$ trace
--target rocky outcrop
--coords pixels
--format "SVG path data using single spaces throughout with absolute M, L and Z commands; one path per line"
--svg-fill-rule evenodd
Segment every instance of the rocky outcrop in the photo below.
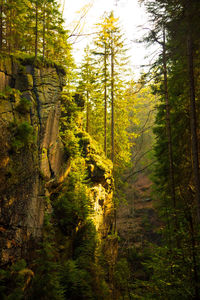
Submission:
M 91 182 L 90 195 L 94 213 L 92 217 L 94 223 L 97 231 L 99 233 L 100 239 L 105 239 L 113 230 L 113 200 L 112 202 L 113 197 L 114 183 L 112 173 L 113 166 L 111 161 L 106 158 L 104 153 L 99 149 L 98 144 L 93 141 L 85 132 L 81 137 L 83 152 L 85 156 Z
M 21 257 L 29 258 L 33 245 L 41 238 L 45 212 L 51 210 L 48 198 L 62 183 L 70 171 L 70 163 L 65 154 L 65 150 L 59 134 L 59 121 L 61 110 L 61 92 L 64 85 L 64 71 L 55 66 L 37 66 L 27 61 L 18 61 L 11 57 L 0 60 L 0 141 L 1 145 L 0 162 L 0 260 L 1 265 L 5 265 Z M 113 215 L 113 206 L 112 201 L 113 189 L 112 164 L 104 157 L 102 152 L 92 145 L 90 138 L 80 137 L 90 180 L 90 195 L 93 208 L 92 218 L 101 239 L 105 239 L 112 231 Z
M 38 67 L 17 61 L 10 57 L 8 57 L 0 62 L 0 99 L 0 140 L 1 146 L 0 169 L 0 238 L 1 260 L 4 264 L 15 259 L 23 256 L 30 242 L 40 237 L 46 205 L 46 198 L 49 192 L 47 187 L 50 181 L 58 181 L 64 178 L 69 167 L 64 161 L 63 157 L 64 155 L 63 146 L 59 137 L 60 95 L 64 84 L 63 73 L 55 67 Z

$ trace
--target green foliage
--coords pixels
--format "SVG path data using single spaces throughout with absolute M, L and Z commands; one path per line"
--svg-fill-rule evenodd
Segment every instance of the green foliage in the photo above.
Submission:
M 19 104 L 16 106 L 16 110 L 20 113 L 22 114 L 26 114 L 26 113 L 30 112 L 31 104 L 29 100 L 23 97 L 21 97 L 20 100 Z
M 111 95 L 113 92 L 114 98 L 114 108 L 115 124 L 114 133 L 115 139 L 114 162 L 116 173 L 120 170 L 124 170 L 125 166 L 130 162 L 130 158 L 131 142 L 130 144 L 131 135 L 128 131 L 131 122 L 132 100 L 126 96 L 126 70 L 125 66 L 127 62 L 125 41 L 123 40 L 121 30 L 118 23 L 118 19 L 114 17 L 113 12 L 109 13 L 105 13 L 100 24 L 97 25 L 98 29 L 98 34 L 95 38 L 93 48 L 86 47 L 85 54 L 81 67 L 81 75 L 79 80 L 77 89 L 83 96 L 85 100 L 84 121 L 85 130 L 90 133 L 93 138 L 105 149 L 105 127 L 107 130 L 106 139 L 107 151 L 106 156 L 111 159 L 112 146 L 111 148 L 111 125 L 112 114 Z M 111 78 L 111 62 L 112 47 L 115 47 L 114 56 L 114 69 L 113 78 Z M 111 83 L 114 77 L 114 85 L 112 93 L 111 91 Z M 105 125 L 105 116 L 107 120 Z M 106 104 L 107 109 L 104 108 Z
M 77 105 L 71 93 L 68 93 L 64 92 L 61 99 L 62 107 L 60 122 L 60 135 L 65 147 L 65 151 L 66 159 L 73 158 L 77 157 L 80 153 L 79 146 L 79 139 L 77 135 L 77 133 L 79 130 L 80 123 L 81 118 L 80 113 L 81 115 L 81 110 Z
M 32 0 L 23 1 L 17 0 L 12 1 L 3 1 L 1 5 L 1 31 L 0 46 L 4 53 L 14 54 L 20 57 L 27 54 L 29 57 L 34 56 L 36 48 L 39 58 L 36 62 L 46 59 L 47 64 L 50 61 L 54 60 L 59 64 L 71 65 L 72 61 L 71 52 L 70 54 L 71 48 L 67 41 L 68 34 L 64 27 L 64 21 L 61 14 L 57 0 L 38 0 L 40 1 Z M 37 40 L 36 37 L 36 32 L 37 34 Z
M 66 71 L 65 66 L 62 65 L 56 62 L 55 61 L 55 60 L 48 58 L 44 58 L 41 56 L 37 56 L 37 58 L 35 58 L 35 56 L 25 53 L 23 53 L 19 55 L 15 55 L 15 57 L 20 63 L 21 67 L 28 65 L 34 66 L 38 68 L 49 67 L 56 68 L 60 74 L 66 75 Z
M 91 220 L 89 220 L 78 230 L 74 240 L 73 247 L 74 249 L 73 260 L 71 259 L 64 263 L 62 270 L 62 277 L 61 281 L 65 289 L 65 293 L 66 299 L 74 300 L 79 299 L 104 300 L 109 299 L 109 290 L 107 285 L 104 280 L 104 274 L 102 268 L 96 260 L 97 239 L 97 235 L 95 227 Z
M 196 199 L 198 193 L 195 189 L 195 181 L 194 162 L 191 156 L 192 150 L 191 141 L 194 137 L 191 122 L 196 122 L 191 114 L 191 93 L 199 94 L 199 87 L 197 83 L 199 79 L 199 49 L 200 41 L 198 33 L 199 27 L 198 17 L 200 9 L 199 1 L 177 1 L 163 0 L 154 1 L 146 0 L 145 4 L 148 12 L 152 29 L 144 39 L 149 43 L 153 43 L 161 46 L 161 51 L 154 64 L 153 69 L 154 84 L 153 92 L 159 101 L 157 107 L 156 124 L 154 131 L 156 137 L 154 150 L 156 161 L 153 179 L 155 184 L 154 189 L 158 203 L 157 205 L 163 222 L 162 235 L 163 239 L 160 247 L 151 244 L 150 258 L 143 264 L 150 278 L 137 280 L 135 284 L 135 299 L 198 299 L 200 294 L 199 261 L 199 223 Z M 199 104 L 196 97 L 193 102 L 199 123 Z M 173 167 L 174 177 L 174 187 L 175 197 L 172 196 L 172 177 L 170 173 Z M 166 96 L 169 103 L 169 116 L 167 116 Z M 173 160 L 169 157 L 169 148 L 171 144 Z M 192 54 L 187 42 L 192 39 Z M 193 72 L 195 84 L 191 85 L 191 73 Z M 199 143 L 199 124 L 197 126 L 197 143 Z M 171 142 L 169 138 L 169 132 L 167 124 L 170 124 Z M 189 57 L 192 61 L 192 69 L 188 62 Z M 164 31 L 166 39 L 164 44 Z M 164 62 L 166 57 L 166 67 Z
M 80 183 L 80 182 L 73 185 L 73 177 L 69 179 L 69 184 L 72 184 L 72 185 L 69 190 L 67 190 L 55 201 L 54 206 L 54 211 L 58 221 L 58 224 L 62 231 L 67 234 L 72 234 L 73 232 L 80 223 L 82 223 L 88 214 L 88 197 L 86 194 L 86 190 L 85 186 Z
M 24 1 L 17 0 L 15 1 L 4 1 L 3 12 L 1 16 L 3 20 L 3 43 L 0 47 L 5 53 L 13 53 L 20 64 L 18 71 L 23 75 L 25 74 L 25 66 L 29 65 L 39 68 L 54 67 L 68 78 L 61 102 L 60 136 L 64 145 L 66 158 L 70 162 L 71 171 L 64 183 L 59 183 L 56 188 L 51 190 L 51 198 L 46 205 L 46 209 L 52 209 L 52 217 L 50 213 L 45 215 L 42 242 L 38 245 L 39 250 L 33 255 L 34 259 L 30 261 L 32 271 L 24 271 L 25 266 L 21 266 L 20 270 L 11 271 L 8 275 L 2 271 L 2 297 L 10 296 L 4 299 L 48 299 L 53 300 L 72 299 L 79 299 L 104 300 L 109 299 L 110 293 L 109 288 L 105 280 L 105 275 L 97 257 L 97 249 L 99 245 L 97 232 L 92 220 L 93 213 L 89 191 L 89 186 L 87 168 L 89 162 L 95 164 L 104 176 L 105 170 L 110 170 L 111 164 L 105 162 L 105 157 L 101 160 L 102 151 L 90 137 L 83 134 L 82 129 L 83 122 L 81 114 L 83 109 L 84 100 L 81 93 L 75 94 L 70 82 L 73 75 L 71 69 L 73 62 L 70 52 L 71 48 L 67 41 L 67 33 L 64 29 L 61 14 L 58 9 L 57 1 L 53 0 L 43 1 L 30 0 Z M 12 151 L 17 153 L 34 146 L 35 139 L 33 127 L 26 121 L 21 122 L 15 121 L 10 124 Z M 0 96 L 4 98 L 9 95 L 18 112 L 18 116 L 24 120 L 24 115 L 30 111 L 31 104 L 16 90 L 11 89 Z M 97 92 L 94 103 L 101 106 Z M 94 114 L 93 120 L 98 116 L 99 110 L 93 110 Z M 10 279 L 15 273 L 14 284 Z M 37 46 L 37 57 L 33 54 Z M 68 65 L 66 69 L 59 64 Z M 7 30 L 8 23 L 12 31 Z M 52 62 L 52 58 L 56 60 L 56 64 Z M 94 131 L 97 137 L 97 127 Z M 40 173 L 40 179 L 45 179 Z M 21 268 L 25 275 L 22 276 Z M 36 21 L 36 9 L 38 13 Z M 36 41 L 36 30 L 38 35 Z
M 13 264 L 6 270 L 1 269 L 0 274 L 0 296 L 2 300 L 6 299 L 9 300 L 20 300 L 24 299 L 24 291 L 26 287 L 27 284 L 32 277 L 33 276 L 33 272 L 29 269 L 27 267 L 25 260 L 20 260 Z
M 189 270 L 191 262 L 186 256 L 183 260 L 182 254 L 184 250 L 173 248 L 173 251 L 166 246 L 160 247 L 154 245 L 149 253 L 149 259 L 144 262 L 143 264 L 146 271 L 150 276 L 147 280 L 139 280 L 135 281 L 134 285 L 135 293 L 138 297 L 145 297 L 145 299 L 195 299 L 194 278 L 193 274 L 194 270 L 191 273 Z
M 77 137 L 73 132 L 74 131 L 69 130 L 65 130 L 64 135 L 64 143 L 65 149 L 64 147 L 66 158 L 66 159 L 76 157 L 79 153 L 79 141 Z
M 130 287 L 129 288 L 130 282 L 130 272 L 127 260 L 125 259 L 127 258 L 120 258 L 122 259 L 118 260 L 115 266 L 114 273 L 114 281 L 115 285 L 120 292 L 123 298 L 128 294 Z
M 81 65 L 81 70 L 80 77 L 77 90 L 81 95 L 84 100 L 84 127 L 89 134 L 96 138 L 100 139 L 103 123 L 103 111 L 101 87 L 101 83 L 99 80 L 99 71 L 98 61 L 93 57 L 92 52 L 87 45 L 83 61 Z M 102 124 L 98 124 L 100 118 Z M 97 138 L 97 130 L 99 135 Z
M 20 123 L 14 122 L 10 123 L 10 125 L 9 127 L 12 134 L 12 139 L 11 144 L 13 151 L 17 152 L 23 148 L 29 146 L 33 144 L 35 139 L 34 133 L 34 129 L 33 128 L 27 121 Z
M 77 265 L 75 261 L 69 259 L 63 268 L 63 276 L 62 280 L 66 290 L 66 299 L 74 300 L 83 299 L 95 299 L 92 297 L 91 280 L 91 275 L 86 270 L 82 269 Z
M 89 213 L 90 207 L 90 201 L 86 185 L 85 184 L 85 169 L 84 160 L 80 158 L 77 158 L 72 165 L 72 171 L 68 178 L 65 186 L 59 196 L 53 203 L 54 213 L 58 223 L 58 225 L 63 232 L 65 234 L 69 235 L 73 233 L 77 226 L 82 224 L 87 217 Z
M 98 239 L 96 229 L 93 222 L 90 218 L 92 214 L 92 209 L 85 178 L 86 174 L 85 159 L 78 157 L 72 162 L 72 170 L 60 195 L 54 195 L 52 204 L 53 206 L 53 219 L 62 237 L 62 241 L 64 249 L 71 248 L 71 251 L 67 250 L 68 256 L 66 260 L 66 255 L 63 254 L 65 258 L 62 264 L 60 271 L 61 278 L 60 282 L 64 290 L 65 299 L 75 300 L 78 299 L 82 300 L 87 299 L 96 300 L 94 299 L 104 300 L 108 299 L 109 290 L 104 280 L 104 274 L 102 269 L 97 260 L 96 253 L 98 245 Z M 66 242 L 63 241 L 71 240 L 71 246 Z
M 87 220 L 83 226 L 79 229 L 76 235 L 74 242 L 75 249 L 74 254 L 74 258 L 78 260 L 80 265 L 89 267 L 89 264 L 94 263 L 95 257 L 95 252 L 97 245 L 97 234 L 96 229 L 92 221 L 93 220 Z
M 56 260 L 57 251 L 55 243 L 55 233 L 51 222 L 50 221 L 50 216 L 46 215 L 44 226 L 43 239 L 42 244 L 41 242 L 40 248 L 37 252 L 37 258 L 34 262 L 34 268 L 35 274 L 32 281 L 31 286 L 28 292 L 28 299 L 32 300 L 36 299 L 53 300 L 64 300 L 64 292 L 63 287 L 60 282 L 60 264 Z
M 95 272 L 93 265 L 95 265 L 96 236 L 96 231 L 94 226 L 91 221 L 86 222 L 78 231 L 75 237 L 74 241 L 73 246 L 75 250 L 73 256 L 74 260 L 70 260 L 64 265 L 63 270 L 63 275 L 62 280 L 66 290 L 66 294 L 67 298 L 72 299 L 95 299 L 94 296 L 93 284 L 94 280 L 92 272 Z
M 0 97 L 4 99 L 9 99 L 13 102 L 14 102 L 19 99 L 20 99 L 20 96 L 21 94 L 19 90 L 9 87 L 11 86 L 6 86 L 6 88 L 2 91 L 0 93 Z

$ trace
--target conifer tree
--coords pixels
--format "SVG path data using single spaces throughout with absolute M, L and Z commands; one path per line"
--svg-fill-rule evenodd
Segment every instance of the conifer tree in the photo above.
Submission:
M 115 113 L 116 115 L 115 107 L 120 99 L 117 95 L 124 93 L 124 85 L 122 84 L 123 80 L 125 83 L 125 72 L 124 65 L 127 61 L 125 43 L 122 37 L 121 29 L 118 24 L 118 19 L 115 18 L 113 12 L 105 16 L 102 23 L 99 25 L 100 31 L 95 41 L 96 47 L 95 53 L 103 58 L 102 61 L 102 79 L 104 83 L 104 148 L 108 154 L 109 159 L 110 157 L 113 162 L 116 155 L 116 163 L 121 154 L 118 154 L 116 152 L 118 142 L 115 136 L 115 124 L 117 124 L 117 120 L 115 120 Z M 109 147 L 107 147 L 107 141 L 109 141 Z M 111 121 L 108 124 L 108 118 Z M 108 115 L 108 111 L 112 112 Z M 109 127 L 109 135 L 107 129 Z M 121 128 L 122 132 L 124 130 Z
M 85 123 L 86 123 L 85 127 L 87 132 L 96 138 L 98 138 L 98 135 L 101 136 L 102 128 L 102 124 L 99 124 L 99 118 L 101 123 L 103 122 L 102 115 L 102 106 L 101 99 L 102 97 L 100 91 L 100 83 L 98 77 L 98 62 L 96 62 L 92 56 L 92 52 L 87 45 L 85 50 L 85 54 L 84 59 L 81 65 L 81 76 L 78 87 L 78 92 L 84 96 L 85 103 L 86 119 Z
M 198 51 L 200 43 L 198 34 L 199 26 L 197 19 L 200 8 L 200 4 L 197 0 L 189 1 L 181 1 L 159 0 L 157 1 L 145 1 L 154 29 L 151 33 L 151 40 L 157 42 L 159 36 L 162 32 L 163 24 L 166 31 L 166 38 L 165 48 L 163 52 L 156 61 L 154 69 L 158 75 L 156 79 L 160 84 L 153 90 L 159 95 L 161 102 L 158 108 L 155 131 L 156 137 L 155 153 L 158 161 L 156 166 L 155 175 L 155 182 L 160 198 L 160 210 L 164 216 L 165 228 L 163 231 L 163 246 L 158 250 L 161 261 L 158 268 L 154 259 L 152 264 L 154 271 L 151 283 L 155 284 L 153 298 L 158 299 L 164 298 L 175 299 L 178 295 L 183 299 L 199 299 L 199 264 L 198 259 L 199 243 L 198 238 L 199 232 L 197 215 L 199 210 L 198 205 L 198 191 L 199 187 L 198 178 L 199 166 L 198 159 L 199 127 L 198 120 L 199 105 L 196 97 L 199 93 L 199 88 L 197 84 L 199 74 L 198 63 L 200 58 Z M 176 204 L 177 220 L 178 226 L 173 222 L 174 214 L 174 210 L 169 200 L 170 194 L 169 187 L 173 185 L 168 173 L 169 167 L 167 150 L 166 127 L 165 118 L 168 108 L 165 101 L 166 93 L 166 89 L 168 92 L 168 100 L 170 107 L 170 120 L 173 157 L 174 179 L 176 195 Z M 166 57 L 166 63 L 167 81 L 163 81 L 162 70 L 165 69 L 165 63 L 162 58 L 165 51 Z M 167 264 L 173 266 L 168 269 L 168 274 L 164 274 L 162 270 L 166 268 Z M 156 286 L 160 291 L 156 296 L 155 292 Z M 168 249 L 166 254 L 164 249 Z M 178 238 L 179 243 L 176 242 Z M 168 285 L 167 289 L 164 288 Z

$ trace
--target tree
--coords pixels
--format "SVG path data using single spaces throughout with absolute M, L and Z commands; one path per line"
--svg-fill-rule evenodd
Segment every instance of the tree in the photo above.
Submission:
M 154 64 L 154 74 L 157 73 L 154 91 L 159 97 L 161 101 L 157 111 L 155 132 L 156 136 L 155 152 L 157 160 L 154 176 L 154 180 L 160 201 L 160 211 L 163 216 L 165 227 L 163 231 L 163 244 L 159 251 L 165 253 L 159 269 L 153 264 L 154 273 L 149 284 L 155 284 L 154 288 L 162 290 L 162 294 L 156 296 L 154 291 L 154 297 L 160 299 L 164 297 L 174 299 L 179 295 L 183 299 L 199 299 L 199 269 L 198 256 L 199 242 L 198 237 L 199 233 L 198 222 L 199 206 L 198 201 L 199 187 L 198 178 L 199 169 L 198 154 L 199 132 L 198 118 L 199 106 L 195 96 L 199 94 L 198 82 L 199 70 L 198 65 L 200 57 L 198 51 L 200 43 L 198 34 L 199 26 L 197 19 L 200 8 L 200 4 L 197 0 L 189 1 L 181 1 L 160 0 L 156 1 L 145 1 L 153 26 L 150 35 L 151 41 L 160 42 L 163 25 L 165 30 L 161 53 Z M 167 264 L 172 266 L 168 270 L 168 275 L 162 274 L 162 270 L 166 269 Z M 175 206 L 170 200 L 175 190 Z M 171 130 L 171 151 L 169 148 L 170 132 Z M 177 224 L 173 221 L 175 211 Z M 174 188 L 171 174 L 174 173 Z M 169 170 L 169 165 L 173 166 L 173 172 Z M 170 122 L 166 122 L 166 115 Z M 170 151 L 174 155 L 170 158 Z M 162 287 L 159 282 L 165 283 Z M 168 133 L 166 137 L 166 128 Z
M 121 31 L 118 24 L 118 19 L 115 18 L 113 12 L 106 14 L 101 24 L 98 25 L 100 29 L 97 37 L 95 41 L 96 46 L 95 53 L 103 58 L 102 61 L 102 80 L 104 84 L 104 149 L 108 154 L 112 161 L 115 161 L 115 154 L 116 156 L 115 146 L 118 142 L 115 137 L 115 124 L 117 124 L 117 120 L 115 120 L 115 107 L 118 101 L 120 102 L 119 94 L 123 95 L 125 88 L 125 73 L 124 66 L 127 61 L 125 43 L 122 38 Z M 110 129 L 110 134 L 108 135 L 107 127 L 111 128 Z M 107 143 L 108 139 L 111 146 L 107 147 Z M 108 111 L 110 111 L 112 115 L 108 116 Z M 122 68 L 123 70 L 124 78 L 122 78 Z M 110 126 L 108 123 L 108 117 L 110 120 Z M 125 127 L 121 127 L 122 131 L 123 131 Z M 110 67 L 110 73 L 108 71 Z
M 101 131 L 99 127 L 97 122 L 98 114 L 102 115 L 102 106 L 99 100 L 99 97 L 101 101 L 101 95 L 99 92 L 100 87 L 100 83 L 98 79 L 98 65 L 97 63 L 92 56 L 92 52 L 89 48 L 88 45 L 85 50 L 85 55 L 83 61 L 81 65 L 81 77 L 79 81 L 78 89 L 77 89 L 79 93 L 81 93 L 84 97 L 85 101 L 86 119 L 86 131 L 95 137 L 97 137 L 94 129 L 96 128 L 98 132 L 99 135 Z

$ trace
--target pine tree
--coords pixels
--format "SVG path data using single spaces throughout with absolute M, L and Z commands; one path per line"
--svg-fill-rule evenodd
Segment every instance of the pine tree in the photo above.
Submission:
M 119 94 L 123 95 L 125 88 L 125 71 L 123 68 L 127 62 L 126 53 L 125 43 L 122 38 L 122 34 L 118 24 L 118 20 L 114 16 L 112 11 L 111 13 L 105 16 L 102 23 L 99 25 L 100 31 L 95 41 L 96 47 L 95 53 L 102 57 L 102 78 L 104 85 L 104 149 L 112 160 L 117 162 L 118 158 L 120 157 L 120 153 L 116 153 L 118 141 L 115 137 L 115 127 L 117 123 L 117 120 L 115 120 L 115 114 L 117 114 L 115 107 L 119 104 L 120 100 Z M 126 130 L 124 125 L 121 129 L 121 135 L 124 129 Z M 108 111 L 110 111 L 112 115 L 108 115 Z M 107 141 L 109 141 L 109 145 L 107 148 Z M 107 129 L 109 127 L 109 135 Z M 124 78 L 120 75 L 123 74 Z M 123 99 L 123 96 L 120 97 Z M 126 105 L 124 102 L 124 106 Z M 108 124 L 108 120 L 110 121 Z
M 165 225 L 163 237 L 163 247 L 159 248 L 161 262 L 158 267 L 153 263 L 154 272 L 151 281 L 155 288 L 153 298 L 158 299 L 164 298 L 175 299 L 178 295 L 183 299 L 199 299 L 199 271 L 198 254 L 199 244 L 198 237 L 199 233 L 198 224 L 198 191 L 199 187 L 198 178 L 199 167 L 198 158 L 198 151 L 199 133 L 198 119 L 199 106 L 195 95 L 199 94 L 198 81 L 199 71 L 198 67 L 199 57 L 199 38 L 197 32 L 199 28 L 197 17 L 200 7 L 200 3 L 196 1 L 181 1 L 160 0 L 156 1 L 145 1 L 154 29 L 150 34 L 150 39 L 155 42 L 161 41 L 163 25 L 166 31 L 166 41 L 163 45 L 162 53 L 156 61 L 154 69 L 157 73 L 155 92 L 159 97 L 161 102 L 158 108 L 155 131 L 156 137 L 155 151 L 157 160 L 155 175 L 156 190 L 160 198 L 160 207 Z M 171 135 L 171 150 L 174 158 L 170 160 L 169 137 L 169 127 L 167 139 L 166 131 L 167 127 L 166 116 L 169 112 Z M 174 177 L 174 188 L 169 169 L 169 160 L 172 162 Z M 175 205 L 171 201 L 173 188 L 176 193 Z M 172 266 L 168 270 L 168 274 L 162 273 L 168 264 Z M 160 291 L 158 295 L 154 294 L 157 287 Z M 177 224 L 173 221 L 175 212 Z M 165 75 L 163 79 L 163 68 Z M 164 249 L 167 248 L 167 254 Z M 163 260 L 161 257 L 164 253 Z
M 85 55 L 83 61 L 81 65 L 81 76 L 78 87 L 77 91 L 83 95 L 85 100 L 85 111 L 86 115 L 85 120 L 85 125 L 86 131 L 94 137 L 98 139 L 98 135 L 100 136 L 99 139 L 101 139 L 101 135 L 102 123 L 99 127 L 98 120 L 99 118 L 101 124 L 103 121 L 102 116 L 102 112 L 101 93 L 99 92 L 100 88 L 100 83 L 98 77 L 98 62 L 96 62 L 92 56 L 92 52 L 87 45 L 85 51 Z

